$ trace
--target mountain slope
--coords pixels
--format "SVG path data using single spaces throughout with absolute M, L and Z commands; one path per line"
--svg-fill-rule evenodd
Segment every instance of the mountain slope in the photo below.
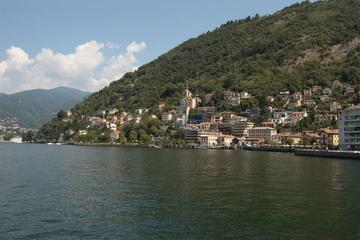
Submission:
M 185 87 L 185 82 L 188 81 L 192 91 L 199 95 L 212 91 L 220 93 L 225 89 L 242 90 L 246 89 L 256 96 L 259 101 L 267 94 L 276 94 L 280 90 L 286 89 L 294 91 L 310 85 L 319 83 L 325 86 L 337 79 L 358 86 L 360 77 L 360 50 L 359 46 L 360 28 L 360 19 L 357 15 L 360 11 L 360 0 L 330 0 L 312 3 L 308 1 L 288 7 L 270 16 L 249 18 L 237 21 L 231 21 L 212 31 L 185 42 L 152 62 L 141 67 L 136 72 L 127 74 L 122 78 L 100 91 L 92 95 L 76 107 L 75 111 L 81 113 L 91 113 L 98 109 L 114 106 L 121 109 L 130 110 L 140 107 L 155 107 L 160 100 L 165 100 L 170 104 L 175 104 Z
M 39 89 L 26 91 L 7 95 L 0 95 L 0 118 L 16 118 L 19 124 L 24 127 L 36 128 L 48 121 L 56 115 L 56 113 L 62 109 L 67 110 L 87 97 L 91 93 L 84 92 L 70 88 L 60 87 L 55 89 L 45 90 Z

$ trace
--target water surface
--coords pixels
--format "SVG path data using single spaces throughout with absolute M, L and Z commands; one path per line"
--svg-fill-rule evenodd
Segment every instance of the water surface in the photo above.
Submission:
M 282 153 L 260 153 L 236 151 L 205 151 L 101 147 L 56 146 L 17 144 L 0 144 L 0 239 L 360 239 L 360 162 L 343 160 L 299 157 Z

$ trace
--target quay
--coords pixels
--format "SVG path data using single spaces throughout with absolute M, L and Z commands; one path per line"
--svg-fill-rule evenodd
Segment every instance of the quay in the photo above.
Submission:
M 330 150 L 317 150 L 299 149 L 295 149 L 294 154 L 300 156 L 319 157 L 330 158 L 334 158 L 349 159 L 360 160 L 360 152 L 358 151 L 350 151 Z

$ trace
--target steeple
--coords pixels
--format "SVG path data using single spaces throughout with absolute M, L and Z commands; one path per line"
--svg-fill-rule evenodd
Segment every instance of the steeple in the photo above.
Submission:
M 185 93 L 185 97 L 188 98 L 192 97 L 192 93 L 189 91 L 188 82 L 186 79 L 186 86 Z

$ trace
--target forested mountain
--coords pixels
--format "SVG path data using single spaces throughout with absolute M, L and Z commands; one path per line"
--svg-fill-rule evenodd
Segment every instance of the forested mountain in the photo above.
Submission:
M 136 72 L 127 74 L 119 80 L 114 82 L 102 90 L 92 95 L 83 102 L 75 107 L 75 111 L 79 113 L 92 113 L 96 110 L 111 107 L 116 107 L 122 110 L 132 110 L 136 108 L 157 106 L 159 101 L 164 100 L 171 104 L 176 104 L 185 87 L 185 81 L 189 82 L 190 89 L 196 94 L 200 95 L 215 91 L 219 97 L 226 88 L 239 91 L 246 90 L 252 93 L 260 102 L 267 94 L 276 94 L 281 90 L 295 91 L 314 84 L 328 85 L 335 79 L 358 87 L 360 76 L 360 0 L 330 0 L 311 3 L 307 1 L 290 6 L 270 16 L 254 16 L 242 20 L 230 21 L 211 32 L 205 33 L 196 38 L 187 41 L 155 60 L 139 68 Z
M 15 94 L 0 94 L 0 119 L 9 118 L 16 119 L 20 126 L 34 128 L 40 127 L 43 124 L 55 117 L 57 112 L 61 110 L 68 110 L 89 95 L 90 93 L 80 91 L 75 89 L 63 87 L 47 90 L 38 89 L 20 92 Z

